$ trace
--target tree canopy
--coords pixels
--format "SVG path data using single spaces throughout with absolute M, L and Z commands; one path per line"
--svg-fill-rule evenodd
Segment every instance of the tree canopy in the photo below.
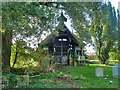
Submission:
M 66 15 L 68 15 L 71 20 L 72 26 L 75 30 L 76 35 L 79 39 L 88 43 L 92 42 L 91 37 L 93 37 L 94 38 L 97 54 L 101 62 L 104 63 L 109 58 L 109 54 L 110 50 L 115 44 L 117 40 L 117 20 L 115 10 L 112 6 L 110 2 L 106 4 L 107 3 L 98 2 L 84 3 L 76 2 L 72 3 L 68 2 L 3 2 L 2 5 L 2 31 L 1 29 L 3 43 L 2 52 L 3 66 L 10 68 L 10 61 L 11 55 L 15 56 L 14 57 L 13 67 L 16 62 L 17 58 L 21 58 L 18 56 L 22 56 L 23 54 L 28 55 L 24 53 L 27 52 L 31 53 L 35 51 L 30 47 L 30 43 L 38 42 L 38 44 L 40 43 L 42 36 L 41 36 L 44 32 L 45 31 L 49 33 L 55 33 L 56 31 L 57 24 L 59 23 L 61 19 L 59 19 L 61 12 L 59 11 L 64 10 Z M 34 38 L 31 42 L 30 38 Z M 34 37 L 35 38 L 37 39 L 35 41 Z M 61 26 L 58 28 L 62 28 Z M 12 54 L 11 53 L 15 52 Z M 30 55 L 29 53 L 28 56 Z

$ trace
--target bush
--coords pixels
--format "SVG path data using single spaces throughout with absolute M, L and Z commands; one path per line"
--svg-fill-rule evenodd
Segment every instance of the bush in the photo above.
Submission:
M 119 56 L 117 52 L 110 52 L 109 55 L 111 60 L 118 60 L 119 59 L 118 55 Z
M 9 74 L 9 75 L 7 88 L 16 88 L 14 87 L 18 84 L 17 83 L 16 75 L 12 73 Z

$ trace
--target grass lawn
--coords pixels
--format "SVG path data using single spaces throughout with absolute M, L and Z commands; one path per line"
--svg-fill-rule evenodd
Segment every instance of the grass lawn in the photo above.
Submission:
M 77 83 L 75 84 L 77 87 L 86 88 L 117 88 L 118 86 L 118 79 L 113 78 L 112 75 L 112 66 L 101 65 L 95 64 L 90 64 L 90 66 L 88 67 L 61 67 L 63 68 L 59 71 L 66 73 L 66 74 L 70 74 L 72 77 L 76 78 Z M 104 78 L 101 78 L 95 76 L 95 69 L 98 67 L 102 67 L 104 72 L 104 77 Z M 112 83 L 111 83 L 108 81 L 112 81 Z M 82 76 L 83 78 L 80 77 Z M 108 79 L 103 79 L 106 78 Z M 106 76 L 107 75 L 109 76 Z
M 30 77 L 30 84 L 25 88 L 118 88 L 118 79 L 113 78 L 112 75 L 112 68 L 113 66 L 100 65 L 96 64 L 90 64 L 90 66 L 88 67 L 80 67 L 64 66 L 57 69 L 57 72 L 53 73 L 41 73 L 39 77 Z M 95 74 L 95 69 L 98 67 L 102 67 L 104 72 L 104 77 L 102 78 L 96 77 Z M 18 88 L 23 88 L 23 86 L 19 86 Z M 112 83 L 109 82 L 112 81 Z M 108 79 L 103 79 L 106 78 Z

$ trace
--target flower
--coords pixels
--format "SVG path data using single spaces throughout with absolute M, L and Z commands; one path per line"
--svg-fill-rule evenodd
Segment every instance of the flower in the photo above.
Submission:
M 109 76 L 107 75 L 106 75 L 107 77 Z
M 112 83 L 112 81 L 109 81 L 109 83 Z
M 108 78 L 103 78 L 106 80 Z

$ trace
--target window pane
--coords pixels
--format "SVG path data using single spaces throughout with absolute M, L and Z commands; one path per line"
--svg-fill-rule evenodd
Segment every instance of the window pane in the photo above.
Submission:
M 67 39 L 63 39 L 63 41 L 67 41 Z

